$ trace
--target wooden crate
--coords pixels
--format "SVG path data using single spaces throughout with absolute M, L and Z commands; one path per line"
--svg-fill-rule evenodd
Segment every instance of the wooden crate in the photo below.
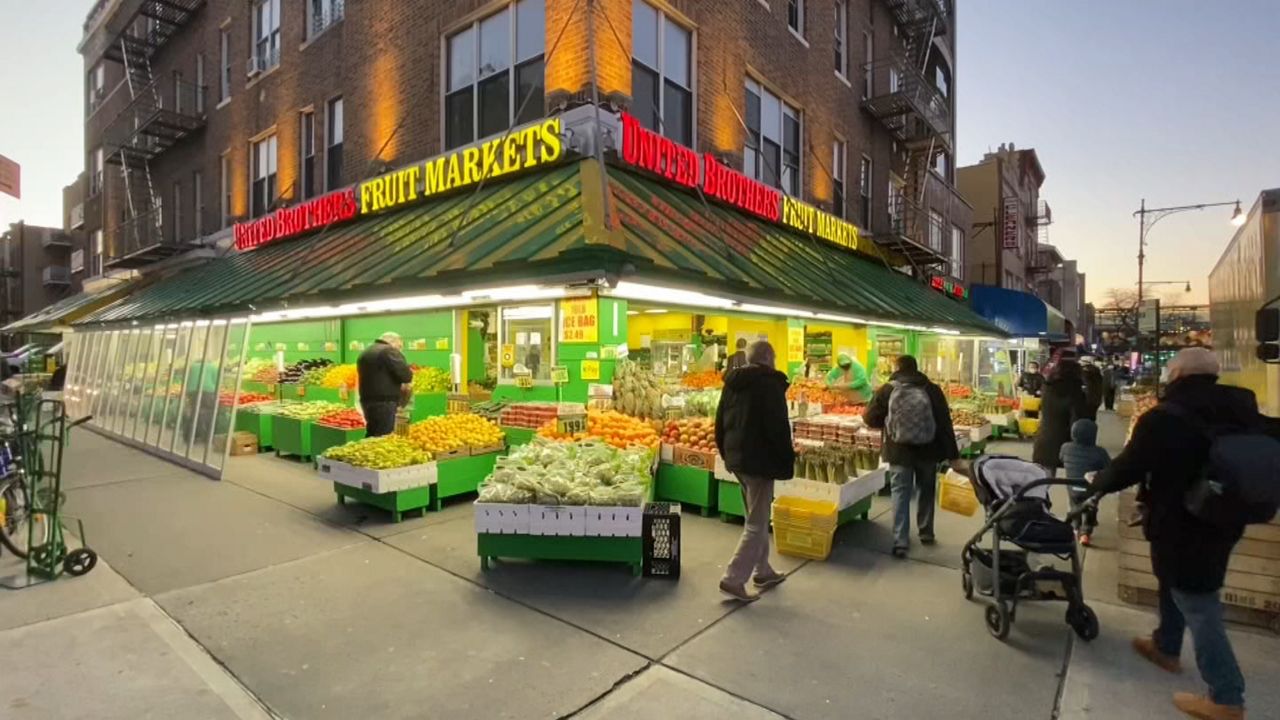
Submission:
M 258 438 L 254 433 L 245 431 L 238 431 L 231 434 L 229 453 L 232 456 L 254 455 L 258 453 Z

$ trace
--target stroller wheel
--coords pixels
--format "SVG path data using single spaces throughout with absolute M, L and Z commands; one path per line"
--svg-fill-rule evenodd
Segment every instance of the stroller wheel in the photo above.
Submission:
M 1082 604 L 1069 606 L 1066 612 L 1066 622 L 1082 640 L 1091 641 L 1097 638 L 1100 631 L 1099 622 L 1095 612 L 1088 605 Z
M 971 573 L 967 572 L 962 572 L 962 587 L 964 594 L 965 600 L 971 600 L 974 593 L 973 579 Z
M 1011 628 L 1012 620 L 1008 607 L 1003 603 L 996 605 L 991 605 L 986 608 L 985 615 L 986 624 L 990 633 L 996 638 L 1003 641 L 1007 636 Z

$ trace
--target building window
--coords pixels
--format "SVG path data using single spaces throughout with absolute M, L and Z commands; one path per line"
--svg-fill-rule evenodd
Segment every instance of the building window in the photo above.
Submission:
M 182 114 L 184 109 L 183 96 L 183 73 L 177 69 L 172 72 L 173 82 L 174 106 L 174 112 Z
M 941 253 L 945 253 L 944 240 L 944 230 L 945 226 L 942 214 L 936 210 L 930 210 L 929 215 L 929 226 L 928 239 L 929 247 L 935 251 Z
M 332 190 L 340 186 L 343 174 L 344 105 L 342 97 L 330 99 L 327 108 L 326 148 L 326 190 Z
M 87 113 L 92 113 L 105 98 L 105 67 L 104 62 L 100 61 L 93 66 L 88 75 L 88 82 Z
M 103 231 L 99 229 L 92 233 L 91 245 L 90 264 L 88 275 L 91 277 L 101 275 L 103 268 L 104 245 L 103 238 Z
M 834 46 L 835 72 L 842 77 L 847 77 L 847 0 L 835 0 L 834 13 Z
M 933 171 L 945 180 L 948 180 L 950 176 L 950 156 L 944 152 L 940 152 L 934 157 L 934 161 L 932 167 Z
M 309 199 L 315 196 L 315 148 L 314 111 L 308 110 L 300 113 L 300 136 L 299 140 L 300 154 L 300 193 L 303 200 Z
M 277 169 L 277 137 L 273 134 L 251 144 L 252 167 L 251 212 L 252 217 L 258 217 L 266 213 L 273 203 L 276 193 Z
M 250 65 L 250 74 L 264 72 L 277 66 L 280 61 L 280 28 L 281 0 L 255 0 L 253 11 L 254 53 Z
M 869 228 L 871 219 L 872 195 L 872 160 L 866 156 L 862 156 L 860 164 L 859 189 L 860 196 L 859 215 L 859 221 L 863 228 Z
M 692 32 L 677 24 L 662 12 L 641 0 L 634 0 L 633 5 L 632 114 L 646 127 L 686 146 L 693 146 L 692 55 Z
M 873 78 L 874 44 L 873 35 L 868 31 L 864 31 L 863 35 L 864 45 L 863 87 L 862 94 L 862 99 L 866 100 L 871 97 L 873 88 Z
M 183 238 L 182 227 L 182 188 L 180 182 L 175 182 L 173 186 L 173 205 L 172 216 L 173 220 L 172 231 L 172 241 L 176 243 L 181 242 Z
M 307 35 L 308 39 L 315 37 L 332 25 L 343 19 L 345 11 L 345 0 L 309 0 L 307 4 Z
M 958 225 L 952 225 L 951 232 L 951 275 L 957 278 L 964 279 L 965 275 L 965 233 Z
M 840 218 L 846 218 L 845 198 L 846 176 L 846 143 L 837 139 L 833 145 L 832 171 L 833 187 L 833 213 Z
M 501 378 L 505 380 L 513 379 L 516 369 L 528 369 L 534 380 L 549 380 L 551 367 L 555 361 L 552 344 L 554 305 L 532 305 L 501 308 L 500 343 L 515 347 L 514 367 L 502 367 Z
M 950 80 L 947 68 L 941 64 L 937 64 L 934 70 L 934 78 L 935 86 L 944 98 L 949 98 L 950 92 Z
M 891 173 L 887 190 L 887 210 L 891 228 L 896 233 L 905 235 L 906 231 L 905 220 L 905 181 Z
M 545 17 L 543 0 L 520 0 L 448 37 L 448 82 L 445 100 L 445 146 L 450 149 L 501 133 L 514 126 L 535 120 L 544 116 L 544 67 Z
M 194 94 L 195 113 L 202 114 L 205 112 L 205 61 L 203 53 L 196 54 L 196 72 Z
M 746 82 L 746 102 L 748 134 L 744 155 L 744 174 L 781 190 L 794 197 L 800 196 L 800 147 L 801 127 L 800 112 L 752 80 Z
M 202 171 L 195 170 L 192 177 L 193 199 L 194 236 L 198 238 L 203 236 L 203 216 L 205 212 L 205 208 L 203 190 Z
M 103 148 L 99 147 L 93 151 L 90 156 L 89 189 L 89 196 L 94 197 L 102 192 L 104 180 L 104 153 Z
M 232 56 L 229 28 L 220 30 L 219 61 L 219 104 L 229 99 L 231 95 L 231 62 Z
M 220 228 L 226 228 L 230 222 L 232 202 L 231 194 L 232 190 L 230 166 L 230 159 L 228 153 L 223 153 L 220 158 Z
M 787 17 L 788 27 L 797 34 L 803 36 L 804 32 L 804 0 L 788 0 L 787 13 Z

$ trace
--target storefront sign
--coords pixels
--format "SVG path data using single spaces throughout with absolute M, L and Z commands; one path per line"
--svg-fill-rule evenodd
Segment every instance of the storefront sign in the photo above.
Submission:
M 560 300 L 560 342 L 570 342 L 591 343 L 598 342 L 598 303 L 594 297 Z
M 512 368 L 515 364 L 515 344 L 505 344 L 501 346 L 500 362 L 502 367 L 507 368 Z
M 280 209 L 263 218 L 235 224 L 234 229 L 235 247 L 243 252 L 265 244 L 301 234 L 308 231 L 354 218 L 358 211 L 354 189 L 345 189 L 290 207 Z
M 779 190 L 772 188 L 718 162 L 713 155 L 708 153 L 703 155 L 703 189 L 705 193 L 735 207 L 773 222 L 778 222 L 781 216 L 781 201 L 783 194 Z
M 505 136 L 477 145 L 459 149 L 426 161 L 422 164 L 389 173 L 365 182 L 360 187 L 360 211 L 364 213 L 377 212 L 509 174 L 559 160 L 564 155 L 561 118 L 552 118 L 529 126 L 513 130 Z
M 784 195 L 782 210 L 782 223 L 842 247 L 854 250 L 858 249 L 859 234 L 856 226 L 832 214 Z
M 931 288 L 956 299 L 963 300 L 968 299 L 968 289 L 961 284 L 937 275 L 930 277 L 930 286 Z
M 797 327 L 789 327 L 788 332 L 787 355 L 787 362 L 793 363 L 798 362 L 803 362 L 805 358 L 805 342 L 804 329 Z
M 599 360 L 593 359 L 585 359 L 581 361 L 580 372 L 580 376 L 582 380 L 600 380 L 600 365 Z
M 1019 204 L 1016 197 L 1009 197 L 1004 199 L 1003 206 L 1002 239 L 1002 247 L 1006 249 L 1018 249 L 1020 245 L 1020 235 L 1021 225 L 1019 215 Z
M 697 187 L 699 177 L 698 156 L 694 151 L 644 128 L 636 118 L 627 113 L 622 113 L 623 141 L 622 156 L 624 161 L 687 187 Z

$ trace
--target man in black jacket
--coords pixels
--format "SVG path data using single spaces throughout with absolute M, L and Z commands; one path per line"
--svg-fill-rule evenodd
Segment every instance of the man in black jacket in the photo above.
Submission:
M 719 586 L 721 591 L 743 602 L 752 602 L 760 596 L 747 593 L 746 582 L 754 569 L 754 585 L 761 590 L 782 583 L 786 576 L 774 570 L 769 562 L 769 525 L 775 480 L 791 479 L 793 472 L 795 456 L 785 394 L 788 386 L 786 376 L 775 368 L 775 351 L 767 341 L 756 341 L 745 352 L 747 366 L 728 371 L 716 415 L 715 428 L 716 444 L 728 470 L 737 476 L 743 496 L 746 515 L 744 529 L 735 553 L 728 565 Z
M 399 335 L 393 332 L 387 332 L 365 350 L 357 360 L 360 400 L 366 423 L 366 436 L 373 437 L 394 433 L 397 409 L 407 401 L 413 377 L 412 372 L 401 351 L 403 343 Z
M 1210 689 L 1208 698 L 1185 693 L 1174 694 L 1174 704 L 1193 718 L 1244 718 L 1244 682 L 1223 624 L 1223 608 L 1219 596 L 1232 550 L 1243 534 L 1245 523 L 1230 527 L 1207 523 L 1187 512 L 1184 497 L 1208 460 L 1210 441 L 1204 431 L 1176 413 L 1192 413 L 1215 431 L 1262 431 L 1263 423 L 1252 391 L 1217 384 L 1218 363 L 1212 352 L 1199 347 L 1181 351 L 1168 365 L 1169 382 L 1163 402 L 1140 417 L 1123 452 L 1092 484 L 1093 493 L 1102 495 L 1140 484 L 1139 499 L 1147 509 L 1143 530 L 1150 544 L 1152 567 L 1159 584 L 1159 626 L 1151 636 L 1133 639 L 1135 651 L 1167 672 L 1181 672 L 1180 657 L 1185 629 L 1190 628 L 1200 672 Z
M 908 354 L 897 358 L 895 374 L 876 392 L 863 418 L 869 427 L 885 429 L 882 447 L 882 458 L 888 465 L 894 508 L 894 538 L 893 555 L 900 558 L 906 557 L 909 545 L 910 505 L 914 485 L 919 491 L 917 526 L 921 544 L 934 544 L 934 518 L 938 463 L 959 459 L 959 453 L 948 404 L 941 388 L 919 371 L 916 359 Z M 900 387 L 922 387 L 928 399 L 934 427 L 933 440 L 920 444 L 907 444 L 895 440 L 890 429 L 894 425 L 890 411 L 891 399 Z

